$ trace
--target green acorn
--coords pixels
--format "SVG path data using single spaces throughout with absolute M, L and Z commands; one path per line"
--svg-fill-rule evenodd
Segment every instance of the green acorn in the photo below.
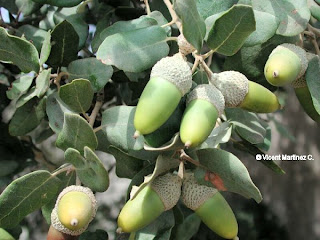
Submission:
M 237 221 L 233 212 L 229 205 L 222 195 L 218 191 L 217 189 L 203 185 L 198 184 L 194 178 L 193 174 L 188 173 L 185 178 L 183 182 L 182 191 L 182 198 L 183 202 L 188 208 L 192 209 L 209 228 L 217 234 L 222 237 L 228 239 L 236 239 L 238 232 L 238 226 Z
M 149 134 L 156 130 L 167 121 L 178 105 L 181 98 L 183 96 L 190 90 L 192 83 L 192 75 L 190 67 L 180 54 L 177 54 L 171 57 L 166 57 L 157 62 L 153 67 L 151 72 L 150 79 L 142 93 L 137 106 L 134 118 L 134 124 L 136 131 L 134 136 L 136 137 L 142 134 Z
M 75 236 L 79 235 L 86 230 L 89 224 L 93 219 L 97 211 L 96 202 L 94 195 L 90 189 L 85 187 L 72 185 L 66 188 L 60 193 L 58 197 L 54 208 L 51 214 L 51 218 L 52 226 L 60 232 L 70 235 Z
M 200 144 L 205 141 L 215 126 L 218 117 L 224 110 L 225 103 L 223 95 L 221 93 L 215 86 L 207 84 L 199 85 L 188 94 L 187 99 L 187 106 L 181 121 L 180 130 L 180 137 L 182 141 L 186 147 L 194 147 Z
M 251 112 L 262 113 L 270 113 L 282 108 L 275 94 L 266 88 L 259 84 L 248 80 L 245 75 L 239 72 L 235 71 L 225 71 L 217 74 L 213 74 L 211 80 L 210 78 L 210 83 L 216 86 L 221 92 L 225 99 L 225 103 L 226 107 L 239 107 L 247 110 Z
M 153 181 L 141 190 L 134 199 L 128 201 L 123 208 L 120 213 L 118 219 L 118 224 L 120 232 L 128 232 L 126 233 L 134 232 L 146 226 L 152 222 L 165 211 L 169 210 L 175 206 L 179 199 L 181 194 L 181 185 L 182 181 L 181 178 L 176 175 L 169 173 L 165 174 L 165 175 L 158 177 Z
M 299 78 L 304 74 L 307 68 L 308 63 L 305 50 L 293 44 L 284 43 L 276 47 L 271 53 L 265 65 L 264 72 L 265 76 L 267 80 L 271 85 L 278 86 L 283 86 L 290 83 Z

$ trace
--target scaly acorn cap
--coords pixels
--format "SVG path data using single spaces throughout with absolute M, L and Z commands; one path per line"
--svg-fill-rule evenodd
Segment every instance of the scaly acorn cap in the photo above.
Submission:
M 168 173 L 164 175 L 156 178 L 151 184 L 151 188 L 157 193 L 164 205 L 165 209 L 165 211 L 172 209 L 177 203 L 181 195 L 181 191 L 182 179 L 178 176 L 171 173 Z
M 183 56 L 179 53 L 171 57 L 167 57 L 163 58 L 154 65 L 151 72 L 150 78 L 155 77 L 160 77 L 172 83 L 178 88 L 181 93 L 183 97 L 190 89 L 192 85 L 192 73 L 190 68 L 188 64 L 183 58 Z
M 294 53 L 299 57 L 301 64 L 301 69 L 297 77 L 297 79 L 304 75 L 305 72 L 308 66 L 308 62 L 307 58 L 306 51 L 300 47 L 293 44 L 285 43 L 283 43 L 275 48 L 271 53 L 269 57 L 270 57 L 274 54 L 278 53 L 278 51 L 280 51 L 284 48 L 291 50 Z
M 249 81 L 245 75 L 239 72 L 235 71 L 225 71 L 217 74 L 213 74 L 211 79 L 209 80 L 211 84 L 215 85 L 221 92 L 224 97 L 226 107 L 238 107 L 241 103 L 247 94 L 249 90 Z
M 189 103 L 193 100 L 198 99 L 202 99 L 207 101 L 211 103 L 217 110 L 220 116 L 222 114 L 225 108 L 225 100 L 223 95 L 215 86 L 207 84 L 202 84 L 200 85 L 199 85 L 195 88 L 188 94 L 186 103 L 188 104 Z
M 171 173 L 166 174 L 158 177 L 142 189 L 136 196 L 136 197 L 130 200 L 125 204 L 120 213 L 118 219 L 118 232 L 134 232 L 146 226 L 152 222 L 158 217 L 165 211 L 170 209 L 174 207 L 180 198 L 182 181 L 180 177 Z
M 214 195 L 218 192 L 218 190 L 212 187 L 210 187 L 203 185 L 198 184 L 195 179 L 193 174 L 191 173 L 186 173 L 185 176 L 182 187 L 182 200 L 185 205 L 189 208 L 195 211 L 196 210 L 205 202 Z
M 299 88 L 306 87 L 307 85 L 305 77 L 305 75 L 302 76 L 291 83 L 292 87 L 295 88 Z M 315 57 L 316 55 L 312 53 L 306 52 L 306 55 L 308 62 L 312 60 L 311 59 Z
M 55 207 L 52 212 L 51 215 L 51 223 L 54 228 L 60 232 L 70 235 L 75 236 L 79 235 L 84 232 L 87 228 L 89 224 L 93 219 L 95 216 L 97 209 L 97 203 L 94 195 L 90 188 L 85 187 L 81 186 L 71 185 L 73 186 L 66 187 L 59 195 L 56 202 Z M 72 230 L 65 227 L 60 221 L 58 215 L 58 206 L 60 201 L 67 193 L 71 193 L 72 192 L 80 192 L 86 194 L 86 196 L 88 196 L 91 201 L 91 208 L 92 206 L 91 212 L 91 216 L 87 224 L 81 228 L 76 230 Z M 76 219 L 74 223 L 75 224 L 77 224 Z M 70 224 L 73 225 L 72 221 Z
M 196 50 L 185 38 L 183 34 L 182 33 L 178 36 L 177 41 L 177 45 L 178 43 L 180 53 L 184 55 L 187 55 L 191 53 Z

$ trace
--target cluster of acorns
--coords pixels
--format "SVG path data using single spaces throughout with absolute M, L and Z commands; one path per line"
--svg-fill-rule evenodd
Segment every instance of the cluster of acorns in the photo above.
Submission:
M 215 126 L 217 119 L 224 111 L 225 107 L 239 107 L 252 112 L 263 113 L 269 113 L 278 110 L 280 106 L 276 95 L 261 85 L 248 80 L 242 73 L 234 71 L 226 71 L 212 75 L 209 84 L 203 84 L 199 85 L 189 92 L 192 86 L 192 72 L 181 52 L 173 56 L 162 59 L 154 65 L 151 72 L 150 79 L 142 93 L 137 106 L 134 119 L 134 125 L 136 129 L 134 136 L 149 134 L 156 130 L 167 121 L 178 105 L 182 97 L 187 94 L 186 108 L 180 126 L 180 138 L 187 148 L 192 147 L 196 147 L 205 141 Z
M 139 192 L 136 197 L 128 201 L 122 209 L 118 218 L 118 225 L 120 231 L 129 233 L 134 232 L 144 227 L 152 222 L 164 212 L 173 208 L 177 203 L 181 197 L 183 202 L 188 208 L 192 209 L 209 228 L 220 236 L 227 239 L 236 239 L 238 232 L 238 225 L 236 219 L 232 210 L 223 196 L 219 193 L 217 189 L 198 184 L 195 179 L 192 173 L 187 173 L 183 180 L 179 176 L 172 173 L 168 173 L 158 177 Z

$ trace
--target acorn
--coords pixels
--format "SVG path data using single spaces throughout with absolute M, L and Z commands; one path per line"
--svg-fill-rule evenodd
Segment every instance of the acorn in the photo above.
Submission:
M 251 112 L 262 113 L 270 113 L 282 108 L 275 94 L 268 89 L 257 83 L 252 81 L 249 81 L 245 75 L 239 72 L 235 71 L 225 71 L 217 74 L 213 74 L 211 80 L 210 78 L 210 83 L 216 86 L 221 92 L 225 99 L 225 103 L 226 107 L 232 107 L 230 108 L 239 107 L 245 109 Z
M 215 86 L 207 84 L 199 85 L 190 92 L 187 97 L 187 104 L 186 109 L 183 116 L 180 127 L 180 136 L 181 140 L 187 148 L 194 147 L 199 145 L 206 140 L 215 126 L 217 118 L 223 113 L 225 105 L 225 101 L 222 94 Z
M 233 212 L 231 208 L 227 202 L 217 189 L 203 185 L 198 184 L 195 179 L 193 173 L 187 173 L 185 178 L 183 182 L 182 191 L 182 200 L 185 205 L 189 208 L 193 210 L 208 227 L 217 234 L 222 237 L 228 239 L 237 239 L 238 230 L 238 226 L 237 221 Z
M 181 193 L 181 187 L 182 181 L 180 177 L 171 173 L 166 174 L 158 177 L 141 190 L 134 199 L 129 200 L 125 205 L 121 211 L 118 218 L 118 227 L 120 232 L 128 232 L 126 233 L 134 232 L 146 226 L 152 222 L 165 211 L 169 210 L 174 207 L 177 203 L 180 197 Z
M 157 62 L 153 67 L 151 72 L 150 79 L 142 93 L 137 106 L 134 118 L 134 124 L 136 131 L 133 137 L 137 137 L 142 134 L 148 134 L 153 132 L 166 122 L 178 105 L 182 97 L 190 90 L 192 83 L 192 73 L 189 66 L 181 54 L 177 54 L 171 57 L 166 57 Z
M 93 193 L 90 189 L 85 187 L 72 185 L 66 188 L 60 193 L 58 197 L 54 208 L 51 214 L 51 218 L 52 226 L 57 230 L 63 233 L 70 235 L 75 236 L 79 235 L 86 230 L 89 224 L 95 216 L 97 210 L 96 201 L 95 197 Z
M 77 240 L 78 238 L 78 236 L 74 236 L 68 235 L 64 233 L 60 232 L 57 230 L 51 225 L 48 232 L 47 239 L 48 240 Z
M 196 50 L 185 38 L 183 34 L 182 33 L 178 36 L 177 41 L 177 43 L 179 47 L 179 51 L 183 56 L 184 54 L 184 56 L 189 54 Z
M 303 76 L 307 68 L 308 63 L 305 50 L 293 44 L 284 43 L 276 47 L 271 53 L 265 65 L 264 72 L 266 78 L 269 83 L 274 86 L 282 86 L 286 85 Z

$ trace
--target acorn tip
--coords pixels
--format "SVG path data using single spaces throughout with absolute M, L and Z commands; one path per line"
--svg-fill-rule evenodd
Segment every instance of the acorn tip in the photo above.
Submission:
M 187 141 L 185 144 L 185 148 L 187 148 L 187 149 L 191 147 L 192 143 L 191 141 Z
M 123 233 L 122 228 L 118 227 L 116 230 L 116 233 L 120 234 Z
M 279 72 L 280 71 L 276 70 L 272 72 L 274 73 L 272 74 L 274 78 L 275 78 L 279 77 Z
M 134 139 L 138 138 L 141 134 L 140 133 L 138 130 L 136 130 L 133 136 Z

